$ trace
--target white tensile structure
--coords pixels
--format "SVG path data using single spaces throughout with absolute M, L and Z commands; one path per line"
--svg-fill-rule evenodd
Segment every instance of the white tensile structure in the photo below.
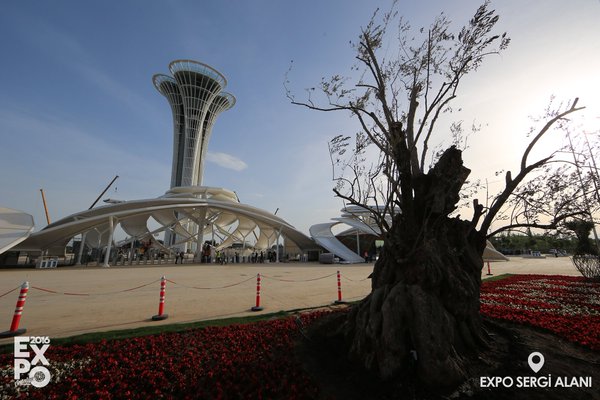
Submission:
M 160 198 L 119 202 L 80 212 L 59 220 L 32 234 L 12 249 L 33 254 L 64 256 L 67 244 L 77 235 L 81 235 L 82 241 L 88 248 L 102 250 L 104 254 L 103 264 L 108 266 L 115 229 L 119 226 L 129 236 L 126 241 L 133 244 L 136 240 L 144 240 L 164 252 L 172 251 L 194 253 L 198 260 L 204 243 L 209 240 L 214 243 L 217 250 L 233 247 L 243 252 L 264 250 L 270 250 L 275 244 L 279 250 L 282 238 L 288 253 L 302 254 L 307 251 L 320 248 L 312 240 L 276 215 L 239 202 L 237 195 L 229 190 L 202 186 L 203 166 L 213 126 L 218 115 L 235 104 L 235 97 L 223 91 L 227 83 L 225 77 L 212 67 L 192 60 L 177 60 L 169 64 L 171 75 L 155 74 L 152 79 L 155 87 L 168 101 L 173 115 L 173 158 L 170 190 Z M 154 237 L 163 232 L 165 239 L 162 244 Z M 79 260 L 84 247 L 80 245 Z
M 0 207 L 0 254 L 24 241 L 31 233 L 34 229 L 34 221 L 32 216 L 21 211 L 3 207 Z
M 360 247 L 360 235 L 368 235 L 376 238 L 383 239 L 383 234 L 373 219 L 370 210 L 381 210 L 381 208 L 374 206 L 369 206 L 365 207 L 354 205 L 350 205 L 341 210 L 341 217 L 334 218 L 329 222 L 314 225 L 310 227 L 310 235 L 316 242 L 331 253 L 343 260 L 350 263 L 358 263 L 366 261 L 362 255 Z M 496 250 L 490 241 L 487 241 L 485 250 L 482 257 L 484 261 L 507 261 L 508 258 Z M 352 250 L 343 243 L 340 238 L 345 237 L 356 236 L 356 251 Z M 333 234 L 332 228 L 339 225 L 345 225 L 349 228 L 338 234 Z M 386 215 L 386 220 L 391 223 L 392 215 Z M 362 249 L 363 252 L 369 249 Z
M 314 242 L 282 219 L 272 214 L 254 207 L 240 203 L 233 192 L 220 188 L 198 187 L 172 189 L 160 198 L 129 201 L 99 207 L 77 213 L 50 224 L 15 247 L 16 250 L 31 252 L 43 251 L 48 255 L 64 255 L 66 245 L 75 236 L 82 233 L 86 245 L 91 248 L 106 249 L 103 264 L 108 265 L 110 261 L 110 250 L 113 243 L 113 233 L 118 224 L 130 237 L 130 242 L 136 239 L 152 241 L 152 245 L 166 251 L 170 250 L 152 238 L 157 234 L 167 231 L 174 233 L 184 241 L 198 241 L 201 236 L 189 231 L 186 227 L 192 221 L 204 226 L 202 234 L 219 240 L 216 250 L 224 249 L 237 242 L 242 245 L 239 251 L 243 253 L 246 242 L 253 238 L 253 249 L 268 249 L 279 243 L 282 237 L 292 242 L 300 249 L 311 249 L 315 247 Z M 159 225 L 153 230 L 150 225 Z
M 381 230 L 373 221 L 369 210 L 363 207 L 357 206 L 346 206 L 342 211 L 341 217 L 336 218 L 332 218 L 332 222 L 317 224 L 310 227 L 310 233 L 313 239 L 320 245 L 336 256 L 345 261 L 351 263 L 360 263 L 366 261 L 360 253 L 359 238 L 360 235 L 372 235 L 376 237 L 381 237 Z M 348 235 L 356 235 L 357 248 L 356 252 L 350 249 L 339 240 L 339 236 L 346 236 Z M 348 225 L 350 228 L 338 235 L 333 233 L 332 228 L 341 224 Z

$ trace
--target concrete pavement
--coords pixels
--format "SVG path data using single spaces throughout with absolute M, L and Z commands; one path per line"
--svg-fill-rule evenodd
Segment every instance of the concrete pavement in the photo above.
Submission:
M 28 281 L 31 287 L 28 295 L 20 325 L 31 336 L 65 337 L 88 332 L 124 329 L 153 325 L 189 322 L 255 314 L 250 309 L 255 303 L 257 273 L 263 274 L 261 297 L 262 313 L 328 305 L 337 299 L 337 286 L 336 271 L 341 270 L 343 300 L 358 300 L 370 293 L 370 280 L 366 278 L 372 272 L 373 264 L 327 265 L 312 263 L 278 263 L 280 264 L 176 265 L 130 266 L 106 268 L 92 267 L 64 267 L 57 269 L 14 269 L 0 270 L 0 296 Z M 497 275 L 505 273 L 579 275 L 569 258 L 528 259 L 513 257 L 508 261 L 490 263 L 492 274 Z M 0 331 L 9 330 L 18 294 L 16 290 L 0 298 Z M 167 278 L 165 311 L 170 317 L 163 321 L 149 321 L 158 311 L 160 279 L 164 274 Z M 13 339 L 0 339 L 0 344 L 11 343 Z M 485 279 L 487 271 L 486 265 L 481 273 Z

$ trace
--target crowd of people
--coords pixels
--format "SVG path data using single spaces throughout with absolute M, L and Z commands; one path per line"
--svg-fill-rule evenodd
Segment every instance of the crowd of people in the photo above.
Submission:
M 256 251 L 251 254 L 250 258 L 250 262 L 253 263 L 264 263 L 266 258 L 269 262 L 275 262 L 276 260 L 276 252 L 274 251 L 269 251 L 265 254 L 262 250 L 260 253 Z
M 202 247 L 200 254 L 200 263 L 215 263 L 223 265 L 229 263 L 234 263 L 247 262 L 254 263 L 275 262 L 277 258 L 276 252 L 271 250 L 267 251 L 254 251 L 246 257 L 241 257 L 239 252 L 235 251 L 233 254 L 229 251 L 217 250 L 211 243 L 207 242 Z M 186 254 L 182 251 L 177 253 L 176 254 L 175 263 L 183 263 Z

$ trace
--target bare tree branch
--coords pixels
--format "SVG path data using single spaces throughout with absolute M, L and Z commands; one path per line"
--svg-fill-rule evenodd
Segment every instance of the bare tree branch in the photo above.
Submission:
M 585 214 L 583 211 L 571 212 L 573 213 L 564 214 L 558 217 L 551 222 L 546 224 L 526 223 L 519 223 L 503 226 L 487 234 L 488 239 L 489 238 L 496 235 L 501 232 L 505 231 L 512 230 L 519 228 L 534 228 L 538 229 L 545 230 L 557 229 L 560 223 L 566 219 L 569 218 Z

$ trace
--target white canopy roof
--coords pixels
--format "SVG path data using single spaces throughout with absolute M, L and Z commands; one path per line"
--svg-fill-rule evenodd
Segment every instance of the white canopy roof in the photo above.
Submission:
M 183 237 L 193 239 L 193 232 L 187 232 L 180 220 L 184 219 L 197 222 L 210 218 L 210 223 L 221 228 L 220 232 L 228 232 L 231 237 L 238 238 L 245 237 L 255 226 L 264 231 L 264 235 L 274 238 L 273 232 L 281 231 L 282 235 L 293 242 L 301 249 L 305 250 L 319 248 L 310 238 L 297 230 L 283 219 L 266 211 L 238 202 L 237 197 L 233 192 L 219 188 L 200 187 L 174 188 L 161 198 L 128 201 L 99 207 L 74 214 L 57 221 L 34 233 L 28 238 L 18 245 L 14 249 L 33 251 L 48 250 L 50 254 L 64 254 L 64 248 L 71 238 L 87 231 L 96 246 L 106 245 L 108 238 L 108 218 L 113 218 L 114 224 L 120 223 L 123 230 L 130 235 L 137 237 L 154 234 L 166 230 L 170 230 Z M 150 217 L 162 227 L 153 230 L 149 229 L 148 224 Z M 226 231 L 223 226 L 232 224 L 233 233 Z M 265 243 L 261 230 L 261 243 Z
M 27 238 L 34 229 L 34 221 L 32 216 L 21 211 L 8 208 L 0 207 L 0 254 L 18 244 Z

